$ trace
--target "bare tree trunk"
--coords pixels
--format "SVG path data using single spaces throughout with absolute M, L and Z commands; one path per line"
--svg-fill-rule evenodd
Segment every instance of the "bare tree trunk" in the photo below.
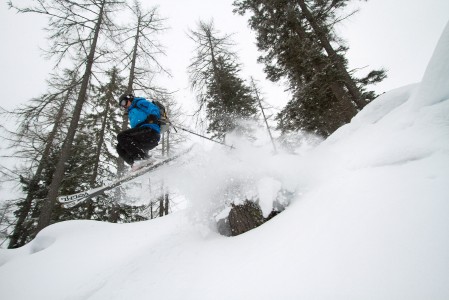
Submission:
M 137 56 L 140 34 L 141 16 L 138 16 L 138 20 L 136 32 L 136 36 L 135 37 L 133 51 L 132 56 L 131 65 L 128 83 L 127 90 L 130 94 L 133 90 L 133 86 L 135 75 L 135 71 Z
M 100 160 L 101 152 L 103 144 L 106 131 L 107 120 L 109 115 L 110 107 L 110 103 L 109 99 L 113 98 L 112 91 L 108 89 L 106 97 L 106 104 L 104 114 L 102 121 L 102 125 L 101 129 L 99 133 L 98 143 L 95 155 L 95 160 L 94 164 L 93 171 L 90 182 L 90 186 L 92 189 L 95 185 L 96 179 L 97 179 Z M 115 86 L 116 76 L 116 71 L 114 70 L 112 75 L 111 82 L 111 86 Z
M 138 21 L 135 39 L 134 38 L 134 43 L 130 71 L 128 81 L 127 89 L 126 93 L 133 93 L 133 85 L 135 77 L 135 71 L 140 33 L 141 15 L 138 16 Z M 125 173 L 125 162 L 120 156 L 117 161 L 117 176 L 120 177 Z M 124 111 L 123 116 L 123 121 L 121 125 L 121 131 L 124 131 L 128 129 L 129 122 L 126 111 Z M 117 213 L 115 212 L 118 208 L 117 204 L 113 204 L 112 214 L 110 217 L 110 222 L 117 222 Z M 121 189 L 117 189 L 115 193 L 115 202 L 120 201 L 123 197 L 123 192 Z
M 140 38 L 140 34 L 141 16 L 138 16 L 138 21 L 135 39 L 134 38 L 134 43 L 132 56 L 131 65 L 128 81 L 127 89 L 127 93 L 133 93 L 133 85 L 135 77 L 135 72 L 137 56 L 139 40 Z M 117 172 L 119 177 L 123 175 L 124 173 L 125 168 L 125 164 L 123 159 L 119 157 L 118 161 Z M 129 123 L 128 118 L 125 110 L 123 117 L 123 121 L 121 129 L 123 131 L 128 129 L 128 125 Z
M 273 146 L 274 152 L 275 153 L 277 153 L 276 145 L 275 145 L 269 125 L 263 108 L 260 97 L 259 92 L 254 82 L 254 80 L 251 76 L 251 82 L 253 89 L 254 93 L 256 94 L 256 98 L 258 102 L 260 110 L 261 110 L 267 129 L 269 136 Z
M 46 158 L 48 157 L 59 127 L 60 128 L 65 108 L 69 100 L 70 95 L 75 83 L 75 79 L 73 79 L 71 87 L 67 91 L 66 95 L 56 115 L 53 127 L 49 135 L 43 152 L 35 173 L 30 181 L 27 195 L 24 202 L 24 205 L 20 211 L 13 233 L 10 238 L 8 248 L 14 248 L 22 246 L 23 244 L 19 242 L 20 237 L 24 234 L 23 231 L 24 230 L 23 225 L 29 213 L 32 206 L 33 197 L 33 193 L 38 189 L 38 183 L 41 177 L 45 164 Z
M 335 81 L 330 84 L 330 88 L 337 101 L 336 106 L 337 109 L 333 112 L 338 112 L 338 122 L 330 128 L 333 132 L 334 131 L 339 128 L 342 124 L 349 123 L 352 118 L 357 114 L 357 109 L 352 103 L 350 95 L 345 91 L 344 87 L 344 83 L 336 82 Z M 307 40 L 307 35 L 303 28 L 299 24 L 295 27 L 295 31 L 298 35 L 301 40 Z M 324 63 L 314 60 L 312 62 L 314 68 L 320 73 L 325 72 L 325 68 Z M 328 120 L 333 120 L 337 119 L 335 115 L 329 118 L 325 118 Z
M 107 121 L 109 115 L 110 109 L 110 102 L 109 100 L 113 98 L 112 91 L 108 89 L 106 97 L 106 103 L 105 110 L 103 113 L 102 125 L 99 134 L 98 142 L 96 150 L 95 157 L 94 165 L 91 178 L 89 184 L 91 188 L 94 188 L 98 175 L 98 171 L 100 163 L 101 152 L 103 145 L 105 136 Z M 94 204 L 92 199 L 90 199 L 87 204 L 85 219 L 91 219 L 94 211 Z M 110 86 L 115 86 L 116 80 L 116 71 L 114 68 L 112 75 Z
M 119 207 L 117 203 L 113 202 L 111 208 L 109 215 L 108 220 L 110 223 L 117 223 L 119 218 Z
M 89 220 L 91 219 L 94 213 L 95 208 L 94 203 L 92 199 L 91 199 L 87 201 L 86 206 L 86 211 L 85 218 Z
M 164 190 L 163 183 L 161 187 L 162 191 L 161 196 L 159 198 L 159 217 L 163 217 L 164 213 Z
M 162 156 L 165 156 L 166 149 L 165 146 L 165 133 L 163 133 L 161 137 L 160 143 L 162 147 L 161 152 L 162 150 Z
M 164 198 L 162 194 L 159 199 L 159 217 L 163 217 L 164 213 Z
M 344 79 L 344 83 L 349 92 L 352 97 L 352 99 L 360 110 L 367 104 L 363 99 L 360 91 L 357 87 L 354 81 L 351 77 L 347 71 L 340 58 L 336 52 L 333 48 L 325 32 L 317 22 L 308 8 L 304 0 L 297 0 L 298 3 L 307 20 L 313 29 L 319 40 L 322 46 L 325 50 Z
M 206 31 L 211 55 L 211 62 L 213 66 L 213 70 L 216 81 L 218 85 L 218 90 L 217 92 L 222 102 L 224 102 L 224 98 L 221 85 L 221 82 L 219 78 L 218 71 L 217 60 L 215 56 L 214 45 L 213 41 L 212 40 L 212 33 L 211 31 L 212 27 L 208 27 Z
M 167 190 L 166 189 L 164 193 L 165 195 L 164 194 L 165 200 L 165 204 L 164 208 L 165 212 L 165 215 L 168 215 L 169 213 L 169 194 Z
M 170 154 L 170 129 L 168 129 L 165 134 L 166 134 L 166 153 L 168 157 Z
M 36 235 L 44 228 L 50 224 L 52 214 L 59 191 L 59 187 L 63 179 L 65 168 L 65 164 L 69 157 L 72 144 L 76 132 L 87 93 L 88 84 L 92 72 L 92 68 L 101 25 L 103 20 L 105 1 L 102 1 L 98 19 L 94 31 L 94 35 L 88 57 L 87 58 L 86 69 L 82 81 L 79 94 L 68 131 L 67 136 L 62 148 L 61 155 L 56 167 L 48 193 L 47 198 L 44 202 L 36 230 Z

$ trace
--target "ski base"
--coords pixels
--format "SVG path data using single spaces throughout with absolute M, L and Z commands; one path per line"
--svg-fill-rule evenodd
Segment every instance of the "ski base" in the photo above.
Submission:
M 158 168 L 172 161 L 189 152 L 193 148 L 191 147 L 173 156 L 160 161 L 149 161 L 138 169 L 106 185 L 89 190 L 74 194 L 70 195 L 66 195 L 58 197 L 58 201 L 62 204 L 64 208 L 71 208 L 85 201 L 97 196 L 104 195 L 105 192 L 113 189 L 125 183 L 146 173 L 153 171 Z

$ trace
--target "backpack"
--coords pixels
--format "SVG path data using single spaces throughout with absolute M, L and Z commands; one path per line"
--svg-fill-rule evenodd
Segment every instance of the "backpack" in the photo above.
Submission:
M 160 102 L 156 100 L 151 100 L 153 104 L 154 104 L 159 108 L 160 112 L 160 118 L 159 123 L 161 131 L 161 134 L 168 130 L 168 118 L 165 106 Z

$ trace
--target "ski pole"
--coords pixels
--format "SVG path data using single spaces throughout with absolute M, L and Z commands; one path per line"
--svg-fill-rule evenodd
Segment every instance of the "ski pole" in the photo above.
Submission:
M 235 147 L 228 145 L 223 142 L 218 141 L 209 137 L 199 134 L 176 124 L 176 127 L 184 131 L 197 136 L 208 140 L 222 145 L 228 147 L 232 149 L 235 149 Z M 176 131 L 176 129 L 173 123 L 169 121 L 169 125 L 170 123 Z

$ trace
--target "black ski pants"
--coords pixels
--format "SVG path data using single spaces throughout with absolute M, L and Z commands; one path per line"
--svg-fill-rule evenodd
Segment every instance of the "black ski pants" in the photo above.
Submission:
M 149 157 L 147 152 L 157 146 L 160 139 L 160 134 L 148 127 L 140 127 L 136 128 L 129 129 L 119 133 L 117 136 L 118 143 L 116 147 L 117 152 L 121 158 L 123 158 L 127 164 L 132 165 L 136 160 L 140 160 L 145 159 Z

